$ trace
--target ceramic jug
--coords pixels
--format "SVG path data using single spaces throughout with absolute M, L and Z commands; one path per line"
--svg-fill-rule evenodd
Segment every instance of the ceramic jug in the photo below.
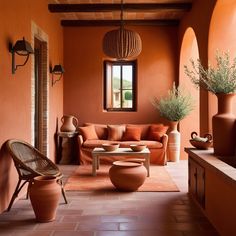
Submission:
M 64 115 L 61 119 L 62 125 L 60 129 L 61 132 L 72 132 L 76 131 L 76 129 L 78 125 L 78 119 L 75 117 L 71 115 Z

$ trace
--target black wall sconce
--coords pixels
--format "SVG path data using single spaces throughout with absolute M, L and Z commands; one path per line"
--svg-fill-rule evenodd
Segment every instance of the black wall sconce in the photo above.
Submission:
M 58 64 L 59 65 L 55 65 L 52 70 L 52 68 L 50 68 L 50 73 L 52 73 L 52 86 L 61 79 L 62 76 L 64 72 L 64 67 L 63 69 L 62 65 Z M 58 75 L 59 77 L 56 79 L 54 79 L 54 75 Z
M 22 40 L 18 40 L 15 44 L 15 45 L 10 47 L 10 51 L 12 54 L 12 74 L 15 74 L 15 72 L 19 66 L 24 66 L 27 62 L 29 58 L 29 55 L 34 53 L 32 48 L 29 42 L 26 41 L 23 36 L 23 38 Z M 26 57 L 25 62 L 23 64 L 15 65 L 15 53 L 20 56 L 22 56 Z

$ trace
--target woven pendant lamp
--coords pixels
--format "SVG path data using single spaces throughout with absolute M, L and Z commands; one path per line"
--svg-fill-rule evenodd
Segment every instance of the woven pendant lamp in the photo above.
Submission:
M 139 34 L 131 30 L 126 29 L 124 28 L 123 15 L 123 0 L 121 0 L 121 24 L 119 28 L 115 30 L 110 31 L 106 33 L 103 39 L 103 50 L 106 55 L 114 59 L 121 60 L 126 60 L 128 59 L 137 57 L 141 52 L 142 48 L 142 43 Z

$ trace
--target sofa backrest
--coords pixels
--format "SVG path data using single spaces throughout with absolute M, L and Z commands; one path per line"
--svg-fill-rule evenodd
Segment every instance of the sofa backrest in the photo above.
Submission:
M 108 133 L 107 124 L 103 124 L 89 123 L 85 123 L 84 125 L 86 126 L 90 125 L 94 125 L 95 129 L 96 132 L 99 139 L 101 139 L 106 140 L 108 137 Z M 137 127 L 141 128 L 141 138 L 142 140 L 146 140 L 147 139 L 150 125 L 153 125 L 151 124 L 125 124 L 126 128 L 127 126 L 132 127 Z

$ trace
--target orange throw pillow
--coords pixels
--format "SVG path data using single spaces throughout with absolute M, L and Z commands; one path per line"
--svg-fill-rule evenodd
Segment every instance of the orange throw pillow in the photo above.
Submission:
M 125 126 L 123 125 L 109 125 L 107 126 L 108 130 L 108 140 L 114 141 L 118 141 L 122 139 L 123 134 L 125 130 Z
M 79 131 L 80 133 L 83 137 L 84 141 L 88 139 L 98 139 L 97 132 L 96 134 L 95 127 L 93 125 L 89 125 L 91 126 L 79 127 Z
M 141 128 L 133 127 L 126 127 L 126 129 L 123 135 L 122 140 L 125 141 L 140 141 L 141 137 Z
M 148 140 L 152 140 L 161 141 L 162 135 L 163 137 L 164 133 L 165 135 L 169 127 L 167 126 L 162 125 L 164 124 L 161 124 L 157 125 L 152 125 L 149 127 Z

